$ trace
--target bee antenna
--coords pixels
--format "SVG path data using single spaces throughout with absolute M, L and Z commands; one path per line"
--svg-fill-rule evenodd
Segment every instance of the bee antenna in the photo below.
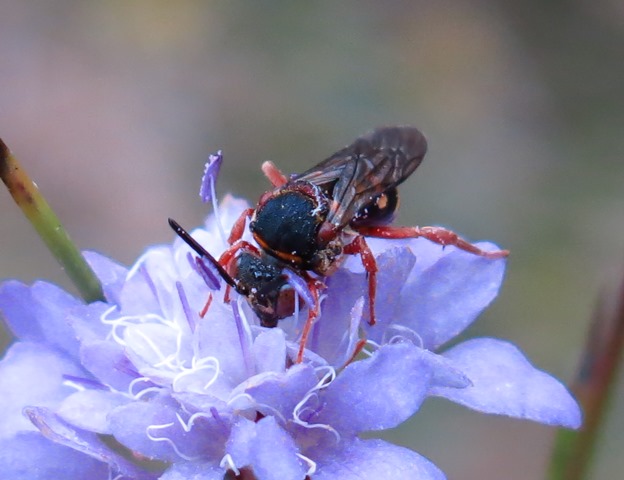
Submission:
M 202 246 L 182 227 L 173 219 L 169 218 L 168 222 L 170 226 L 178 236 L 202 258 L 207 260 L 216 268 L 220 275 L 226 283 L 238 291 L 239 287 L 238 283 L 224 268 L 206 249 Z

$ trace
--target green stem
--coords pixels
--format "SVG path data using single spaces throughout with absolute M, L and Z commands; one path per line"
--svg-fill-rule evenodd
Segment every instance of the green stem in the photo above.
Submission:
M 580 431 L 559 431 L 555 441 L 548 478 L 552 480 L 580 480 L 588 477 L 599 434 L 607 413 L 609 400 L 616 383 L 624 349 L 624 279 L 612 299 L 604 295 L 599 303 L 592 320 L 579 372 L 572 389 L 581 405 L 584 412 L 584 422 Z
M 104 297 L 101 284 L 88 264 L 68 235 L 56 215 L 35 184 L 21 167 L 18 161 L 0 138 L 0 176 L 17 204 L 32 224 L 48 248 L 64 269 L 86 302 L 103 301 Z

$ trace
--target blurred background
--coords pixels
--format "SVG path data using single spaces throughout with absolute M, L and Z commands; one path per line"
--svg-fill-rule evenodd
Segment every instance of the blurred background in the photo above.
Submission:
M 0 1 L 0 135 L 35 179 L 80 248 L 96 249 L 129 265 L 149 245 L 174 239 L 165 219 L 170 215 L 189 227 L 200 223 L 209 210 L 196 195 L 207 154 L 222 148 L 226 157 L 218 189 L 255 200 L 268 186 L 258 167 L 269 158 L 287 173 L 304 170 L 373 127 L 385 124 L 414 124 L 426 132 L 431 150 L 417 173 L 403 186 L 400 224 L 447 225 L 473 240 L 489 239 L 512 251 L 505 284 L 498 300 L 466 334 L 504 337 L 519 345 L 536 364 L 568 382 L 575 373 L 588 322 L 599 292 L 615 284 L 624 271 L 624 5 L 618 0 L 572 1 L 389 1 L 303 2 L 31 1 Z M 421 412 L 400 428 L 382 436 L 431 458 L 451 479 L 542 479 L 554 430 L 531 423 L 477 414 L 440 400 L 428 400 Z M 3 187 L 0 191 L 0 278 L 44 279 L 72 287 Z M 592 478 L 619 479 L 624 468 L 624 381 L 620 379 Z

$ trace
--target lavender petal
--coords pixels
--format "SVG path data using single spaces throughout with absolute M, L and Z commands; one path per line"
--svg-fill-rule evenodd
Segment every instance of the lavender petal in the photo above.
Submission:
M 0 363 L 0 400 L 0 411 L 3 415 L 0 424 L 0 438 L 6 438 L 21 430 L 32 430 L 33 426 L 22 414 L 22 410 L 25 405 L 33 404 L 55 408 L 69 395 L 76 390 L 64 385 L 64 374 L 83 376 L 87 374 L 60 352 L 41 344 L 25 342 L 18 342 L 11 346 Z
M 82 303 L 58 287 L 46 282 L 35 282 L 30 288 L 18 281 L 9 281 L 0 285 L 0 310 L 7 324 L 16 337 L 24 340 L 39 341 L 45 342 L 63 350 L 71 355 L 76 356 L 79 346 L 74 333 L 66 318 L 68 311 Z
M 71 426 L 47 408 L 33 407 L 25 407 L 24 412 L 45 437 L 60 445 L 69 447 L 88 456 L 106 463 L 115 471 L 134 479 L 140 480 L 153 478 L 112 450 L 100 440 L 96 434 Z
M 82 480 L 87 478 L 91 480 L 110 480 L 109 469 L 107 465 L 76 450 L 50 441 L 37 432 L 23 432 L 9 439 L 0 440 L 0 465 L 2 465 L 2 476 L 7 479 L 18 480 L 46 480 L 58 478 L 65 480 Z
M 433 373 L 428 356 L 420 349 L 408 344 L 384 345 L 369 359 L 350 364 L 320 395 L 324 407 L 317 416 L 310 419 L 310 423 L 330 425 L 341 433 L 354 434 L 365 431 L 392 428 L 408 418 L 417 411 L 427 394 Z
M 482 412 L 532 420 L 549 425 L 554 425 L 577 429 L 581 423 L 581 413 L 578 405 L 566 388 L 555 378 L 531 365 L 518 348 L 511 344 L 500 340 L 485 338 L 466 341 L 445 352 L 444 356 L 454 362 L 470 379 L 473 385 L 462 389 L 439 387 L 432 388 L 431 394 L 443 397 L 472 409 Z
M 250 467 L 258 479 L 267 480 L 301 479 L 305 477 L 307 468 L 303 467 L 303 462 L 296 456 L 298 449 L 292 437 L 278 425 L 274 417 L 266 417 L 256 422 L 254 422 L 241 418 L 234 428 L 225 450 L 230 456 L 236 468 Z
M 431 265 L 431 258 L 421 256 L 419 251 L 414 249 L 417 259 L 415 267 L 407 283 L 403 288 L 400 299 L 396 308 L 397 315 L 395 323 L 405 326 L 418 333 L 426 349 L 434 350 L 460 333 L 472 323 L 475 319 L 495 298 L 501 286 L 505 267 L 505 259 L 493 260 L 448 247 Z M 477 245 L 487 251 L 495 248 L 492 244 L 482 243 Z M 428 266 L 423 271 L 420 263 Z
M 83 255 L 90 266 L 94 271 L 101 283 L 106 298 L 110 303 L 119 304 L 120 293 L 128 273 L 128 269 L 116 262 L 96 252 L 90 251 L 82 251 Z
M 218 462 L 197 462 L 177 462 L 170 467 L 158 480 L 224 480 L 225 470 L 220 467 Z
M 128 397 L 114 392 L 98 390 L 85 390 L 76 392 L 65 399 L 58 408 L 56 413 L 65 421 L 81 429 L 101 434 L 110 434 L 111 432 L 108 422 L 108 414 L 117 407 L 127 404 L 131 401 Z
M 428 480 L 445 480 L 445 475 L 434 464 L 424 457 L 412 451 L 378 439 L 368 440 L 362 440 L 355 438 L 349 441 L 344 441 L 342 447 L 331 452 L 327 449 L 318 459 L 314 451 L 309 453 L 310 457 L 317 458 L 317 471 L 313 476 L 314 480 L 332 480 L 336 479 L 347 480 L 409 479 Z M 323 446 L 317 449 L 322 450 Z

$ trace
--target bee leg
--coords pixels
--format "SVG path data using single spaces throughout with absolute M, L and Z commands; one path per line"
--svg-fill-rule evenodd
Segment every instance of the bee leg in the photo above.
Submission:
M 287 183 L 288 181 L 287 177 L 277 168 L 273 162 L 269 161 L 264 161 L 261 167 L 264 174 L 274 187 L 280 187 Z
M 318 317 L 320 312 L 319 297 L 319 284 L 315 279 L 309 278 L 308 281 L 308 288 L 314 300 L 314 308 L 309 308 L 308 317 L 304 325 L 299 344 L 299 348 L 296 360 L 296 363 L 300 363 L 303 361 L 305 348 L 310 334 L 315 321 Z
M 253 215 L 254 209 L 252 208 L 246 208 L 241 214 L 234 224 L 227 242 L 232 245 L 236 242 L 242 238 L 244 231 L 246 220 Z
M 395 239 L 423 237 L 434 243 L 444 246 L 453 246 L 473 254 L 487 258 L 494 259 L 507 257 L 509 254 L 509 250 L 488 251 L 484 251 L 460 237 L 454 232 L 441 227 L 434 227 L 430 226 L 422 227 L 402 227 L 379 226 L 375 227 L 360 227 L 356 230 L 362 235 L 381 238 Z
M 243 240 L 239 240 L 224 252 L 218 260 L 219 264 L 225 267 L 229 264 L 234 257 L 237 252 L 244 249 L 250 251 L 259 257 L 260 253 L 258 249 L 255 245 Z
M 360 235 L 355 237 L 354 241 L 345 246 L 343 251 L 347 254 L 359 254 L 367 274 L 369 295 L 369 310 L 370 308 L 369 324 L 373 326 L 376 322 L 375 311 L 376 288 L 377 284 L 376 275 L 378 270 L 375 258 L 373 254 L 365 240 L 364 236 Z
M 248 242 L 241 240 L 237 240 L 235 244 L 230 246 L 221 256 L 217 262 L 225 269 L 227 273 L 231 275 L 229 271 L 228 272 L 228 267 L 234 258 L 237 252 L 244 249 L 249 251 L 250 250 L 257 255 L 260 255 L 258 248 Z M 229 303 L 230 299 L 231 290 L 232 286 L 228 284 L 225 291 L 224 298 L 224 303 Z M 240 218 L 246 218 L 242 214 Z

